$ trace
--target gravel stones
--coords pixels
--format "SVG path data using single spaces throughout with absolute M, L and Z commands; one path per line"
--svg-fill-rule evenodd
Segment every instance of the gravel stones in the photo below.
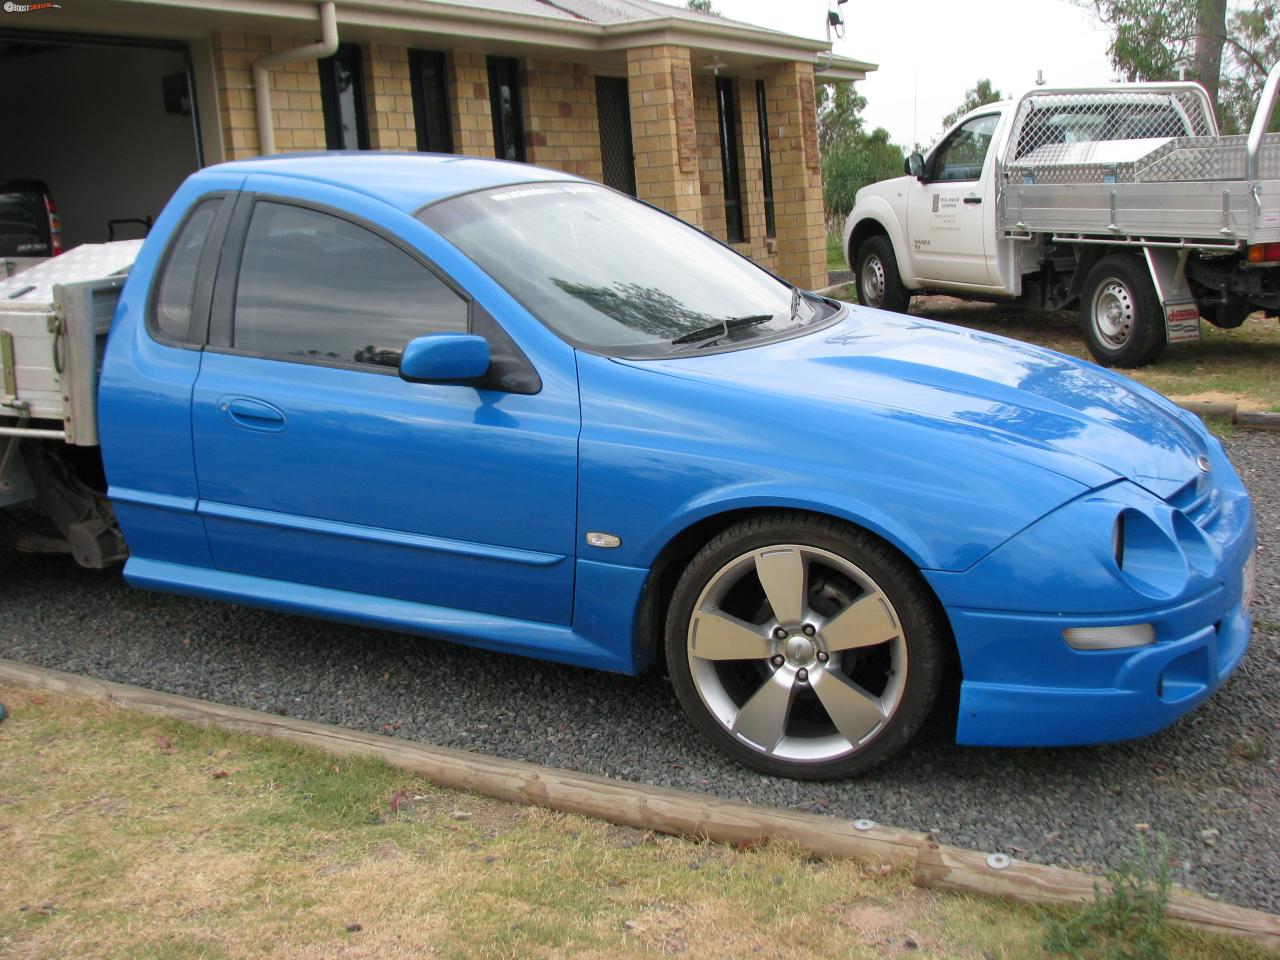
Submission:
M 1008 750 L 957 747 L 953 739 L 956 696 L 946 695 L 910 750 L 866 779 L 822 784 L 774 779 L 742 769 L 704 743 L 683 716 L 665 679 L 657 674 L 628 678 L 246 608 L 131 590 L 115 571 L 84 571 L 63 557 L 0 555 L 0 656 L 180 694 L 452 747 L 710 794 L 933 832 L 940 842 L 1088 869 L 1112 868 L 1136 856 L 1136 823 L 1168 837 L 1176 881 L 1241 905 L 1280 910 L 1280 584 L 1280 434 L 1237 432 L 1225 445 L 1254 496 L 1260 544 L 1256 633 L 1237 676 L 1208 702 L 1165 732 L 1134 742 L 1072 749 Z

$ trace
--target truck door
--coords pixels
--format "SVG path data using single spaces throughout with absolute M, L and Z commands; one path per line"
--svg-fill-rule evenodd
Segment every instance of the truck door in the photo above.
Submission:
M 386 222 L 357 221 L 344 212 L 288 200 L 256 198 L 249 209 L 238 208 L 231 229 L 242 237 L 242 251 L 225 250 L 214 297 L 214 321 L 193 396 L 193 430 L 200 503 L 216 568 L 232 573 L 562 625 L 571 622 L 579 417 L 576 378 L 555 375 L 531 396 L 455 384 L 412 384 L 398 377 L 399 355 L 410 339 L 432 332 L 468 332 L 479 307 L 395 233 L 416 223 L 388 208 Z M 364 200 L 351 203 L 367 216 L 378 208 Z
M 991 146 L 1000 114 L 992 113 L 972 118 L 953 131 L 928 159 L 924 178 L 910 186 L 908 201 L 908 239 L 917 277 L 925 281 L 956 284 L 989 285 L 996 283 L 995 271 L 989 268 L 989 257 L 994 256 L 995 181 Z

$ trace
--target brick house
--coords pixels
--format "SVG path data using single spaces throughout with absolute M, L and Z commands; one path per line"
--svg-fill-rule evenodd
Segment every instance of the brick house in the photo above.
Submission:
M 597 180 L 658 205 L 715 235 L 769 268 L 805 286 L 825 286 L 822 192 L 816 130 L 815 83 L 862 79 L 875 65 L 832 56 L 828 44 L 649 0 L 345 0 L 330 4 L 288 0 L 99 0 L 19 15 L 0 13 L 0 114 L 17 134 L 0 143 L 0 178 L 44 178 L 60 205 L 69 244 L 138 234 L 185 175 L 200 165 L 272 152 L 329 149 L 429 150 L 527 161 Z

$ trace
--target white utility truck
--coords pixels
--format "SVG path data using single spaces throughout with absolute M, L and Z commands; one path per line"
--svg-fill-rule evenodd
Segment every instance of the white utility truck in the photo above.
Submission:
M 844 229 L 843 244 L 861 303 L 903 312 L 915 293 L 942 292 L 1051 311 L 1079 305 L 1082 333 L 1094 358 L 1106 366 L 1137 367 L 1155 360 L 1167 344 L 1199 340 L 1201 317 L 1222 328 L 1238 327 L 1254 310 L 1280 315 L 1280 133 L 1266 133 L 1280 83 L 1280 64 L 1269 73 L 1248 135 L 1221 136 L 1205 90 L 1195 83 L 1112 84 L 1087 88 L 1036 87 L 1015 100 L 983 106 L 962 117 L 926 155 L 912 154 L 906 161 L 906 175 L 861 189 Z

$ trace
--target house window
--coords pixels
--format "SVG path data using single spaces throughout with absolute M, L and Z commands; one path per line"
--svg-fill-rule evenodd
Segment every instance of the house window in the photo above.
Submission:
M 496 158 L 525 162 L 524 136 L 518 88 L 518 64 L 514 58 L 488 57 L 487 63 Z
M 743 227 L 739 157 L 733 83 L 732 78 L 716 77 L 719 135 L 722 155 L 727 239 L 731 242 L 742 242 L 745 238 Z
M 756 80 L 756 95 L 761 153 L 766 231 L 766 238 L 776 238 L 776 229 L 774 209 L 774 197 L 771 164 L 769 131 L 764 80 Z
M 358 44 L 346 43 L 340 45 L 334 55 L 318 61 L 327 148 L 335 150 L 369 149 L 369 140 L 361 68 L 361 52 Z
M 449 153 L 453 152 L 449 112 L 448 88 L 445 56 L 442 52 L 423 50 L 409 50 L 409 56 L 418 150 L 423 151 Z

